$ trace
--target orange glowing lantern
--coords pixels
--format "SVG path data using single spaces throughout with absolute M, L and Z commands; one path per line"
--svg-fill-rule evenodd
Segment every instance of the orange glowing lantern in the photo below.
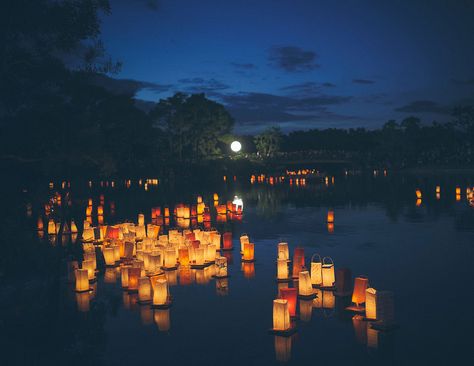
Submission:
M 121 268 L 121 282 L 122 288 L 128 288 L 129 278 L 129 268 L 132 268 L 129 266 L 124 266 L 122 267 Z
M 249 243 L 249 238 L 246 234 L 242 234 L 240 237 L 241 249 L 242 254 L 244 251 L 244 245 L 245 243 Z
M 147 303 L 151 301 L 151 288 L 150 279 L 147 277 L 140 277 L 138 283 L 138 299 L 140 303 Z
M 310 275 L 308 271 L 302 271 L 299 273 L 298 290 L 298 295 L 302 297 L 315 297 L 315 294 L 312 287 Z
M 417 189 L 416 191 L 416 195 L 417 199 L 421 199 L 422 198 L 422 194 L 421 190 Z
M 139 267 L 132 267 L 128 268 L 128 290 L 131 291 L 138 291 L 139 281 L 140 276 L 141 278 L 141 268 Z
M 169 294 L 168 283 L 166 279 L 157 279 L 157 280 L 153 282 L 153 305 L 156 306 L 160 307 L 165 306 L 168 302 L 169 304 Z
M 359 308 L 360 304 L 364 304 L 366 299 L 366 291 L 368 287 L 368 278 L 364 277 L 356 277 L 355 280 L 354 284 L 354 288 L 352 296 L 352 302 L 356 304 L 357 308 L 358 306 Z
M 373 320 L 377 320 L 377 291 L 373 288 L 368 288 L 366 291 L 366 300 L 365 298 L 366 305 L 365 309 L 366 313 L 366 318 L 369 319 Z
M 310 267 L 311 273 L 311 281 L 312 285 L 317 286 L 321 286 L 322 284 L 322 263 L 320 255 L 316 253 L 312 256 L 311 261 L 311 269 Z
M 113 266 L 115 265 L 115 261 L 114 248 L 110 247 L 107 247 L 103 249 L 103 253 L 106 266 Z
M 103 216 L 104 213 L 103 206 L 98 206 L 97 209 L 97 213 L 99 216 Z
M 289 310 L 288 307 L 288 301 L 283 299 L 277 299 L 273 301 L 273 331 L 288 331 L 291 327 Z
M 219 199 L 219 197 L 217 193 L 214 193 L 213 195 L 213 199 L 214 201 L 218 201 Z
M 88 271 L 87 267 L 82 269 L 76 269 L 75 272 L 75 279 L 76 283 L 75 290 L 77 292 L 82 292 L 89 291 L 90 289 Z
M 305 263 L 304 252 L 304 248 L 300 247 L 296 247 L 294 250 L 294 254 L 293 273 L 293 278 L 299 278 L 299 273 L 303 270 Z
M 48 235 L 56 235 L 56 225 L 53 219 L 50 219 L 48 223 Z
M 86 269 L 88 274 L 88 280 L 91 281 L 95 280 L 95 268 L 94 261 L 92 260 L 84 260 L 82 263 L 82 269 Z
M 140 226 L 144 226 L 145 222 L 145 219 L 144 214 L 140 213 L 138 216 L 138 225 Z
M 254 244 L 252 243 L 245 243 L 244 246 L 243 256 L 242 260 L 245 261 L 249 262 L 254 261 Z
M 181 266 L 188 266 L 189 264 L 189 249 L 186 247 L 182 247 L 178 249 L 179 261 Z
M 288 262 L 289 258 L 289 252 L 288 243 L 284 242 L 280 242 L 282 243 L 278 243 L 278 259 L 287 260 Z
M 280 290 L 280 298 L 286 300 L 287 300 L 289 314 L 291 318 L 296 316 L 297 292 L 296 288 L 283 288 L 281 289 Z
M 165 248 L 164 259 L 164 268 L 167 269 L 175 269 L 177 266 L 177 262 L 176 249 L 174 248 L 167 248 L 166 250 Z
M 334 223 L 334 211 L 332 210 L 328 210 L 327 217 L 327 223 Z
M 334 286 L 335 280 L 335 272 L 334 263 L 331 257 L 324 257 L 322 263 L 322 287 L 328 288 L 332 288 Z

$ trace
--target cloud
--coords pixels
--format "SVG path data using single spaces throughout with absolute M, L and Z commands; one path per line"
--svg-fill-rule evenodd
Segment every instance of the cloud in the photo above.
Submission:
M 294 46 L 273 46 L 269 52 L 269 60 L 271 65 L 289 72 L 301 72 L 310 71 L 321 66 L 315 62 L 318 56 L 315 52 L 307 50 Z
M 256 67 L 256 65 L 252 63 L 242 63 L 232 62 L 231 65 L 236 68 L 240 70 L 248 70 L 255 69 Z
M 315 94 L 319 94 L 323 88 L 334 87 L 335 85 L 329 82 L 321 83 L 309 81 L 303 83 L 288 85 L 279 89 L 290 94 L 302 96 L 311 96 Z
M 213 78 L 209 79 L 200 78 L 199 76 L 194 78 L 187 78 L 179 79 L 178 82 L 185 85 L 186 91 L 192 93 L 210 93 L 225 90 L 230 88 L 230 86 Z
M 375 82 L 376 81 L 365 79 L 353 79 L 352 82 L 356 84 L 374 84 Z
M 95 74 L 89 77 L 90 82 L 94 85 L 102 87 L 108 91 L 115 94 L 124 94 L 134 96 L 138 92 L 142 90 L 147 90 L 152 91 L 158 94 L 161 93 L 166 92 L 172 89 L 173 85 L 169 84 L 159 84 L 151 82 L 137 80 L 131 79 L 117 79 L 109 77 L 105 75 L 99 74 Z
M 445 114 L 450 114 L 452 108 L 445 106 L 443 106 L 436 102 L 427 100 L 417 100 L 400 107 L 393 109 L 398 112 L 411 113 L 422 113 Z

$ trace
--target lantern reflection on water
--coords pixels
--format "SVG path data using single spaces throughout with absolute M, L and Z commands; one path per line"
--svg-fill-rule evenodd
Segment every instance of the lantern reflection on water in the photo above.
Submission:
M 155 309 L 154 312 L 154 320 L 156 324 L 158 327 L 159 331 L 168 331 L 170 328 L 170 310 L 168 309 Z
M 90 308 L 90 293 L 88 292 L 80 292 L 76 293 L 76 299 L 78 310 L 78 311 L 83 312 L 88 312 Z
M 307 322 L 311 321 L 312 311 L 312 305 L 313 301 L 310 299 L 301 299 L 299 302 L 299 312 L 301 321 L 306 322 Z
M 287 300 L 288 304 L 288 310 L 291 318 L 296 316 L 297 291 L 296 288 L 284 288 L 279 290 L 279 297 L 282 299 Z
M 276 359 L 278 362 L 285 363 L 289 361 L 291 357 L 291 353 L 292 339 L 291 337 L 287 337 L 275 335 L 274 343 L 275 347 L 275 351 Z
M 241 267 L 245 278 L 248 279 L 255 277 L 255 263 L 251 262 L 242 262 L 242 263 Z
M 273 302 L 273 331 L 288 331 L 291 327 L 289 310 L 288 309 L 288 301 L 283 299 L 274 299 Z
M 228 279 L 226 278 L 217 278 L 216 281 L 216 293 L 220 296 L 224 296 L 228 295 L 229 289 Z
M 220 257 L 220 256 L 216 258 L 215 264 L 216 272 L 215 277 L 218 278 L 224 278 L 228 276 L 227 258 L 225 257 Z
M 232 232 L 225 232 L 223 235 L 223 250 L 231 250 L 233 249 L 232 240 Z
M 289 280 L 288 261 L 285 259 L 278 259 L 277 262 L 277 279 L 280 281 L 285 281 Z
M 186 247 L 182 247 L 178 249 L 179 258 L 179 262 L 181 266 L 188 266 L 189 264 L 189 249 Z
M 153 324 L 153 310 L 151 307 L 147 306 L 141 306 L 140 309 L 140 317 L 143 325 L 149 325 Z
M 334 211 L 332 210 L 328 210 L 327 217 L 327 223 L 334 223 Z
M 124 266 L 120 268 L 121 272 L 121 282 L 122 288 L 128 288 L 129 278 L 128 271 L 131 266 Z

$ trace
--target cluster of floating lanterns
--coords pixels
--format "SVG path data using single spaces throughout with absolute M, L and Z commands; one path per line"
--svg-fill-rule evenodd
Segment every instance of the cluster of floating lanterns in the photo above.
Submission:
M 354 314 L 353 319 L 354 326 L 358 329 L 365 323 L 366 333 L 371 335 L 371 346 L 376 346 L 377 331 L 388 331 L 395 328 L 393 293 L 389 291 L 378 291 L 374 288 L 369 286 L 368 278 L 363 276 L 356 277 L 351 289 L 351 272 L 346 268 L 336 269 L 333 260 L 329 257 L 322 257 L 318 253 L 312 256 L 308 269 L 305 265 L 304 247 L 296 247 L 291 261 L 288 243 L 282 242 L 277 244 L 277 268 L 278 298 L 273 300 L 273 327 L 269 330 L 275 337 L 275 347 L 277 359 L 281 361 L 288 361 L 291 348 L 291 335 L 297 331 L 297 319 L 306 322 L 310 320 L 313 308 L 326 309 L 334 309 L 336 305 L 336 298 L 340 298 L 342 302 L 347 304 L 350 298 L 351 305 L 344 308 L 348 312 Z M 289 287 L 289 282 L 293 282 L 294 287 Z M 296 312 L 299 302 L 299 314 Z
M 467 187 L 466 190 L 466 198 L 468 202 L 471 206 L 474 206 L 474 187 Z M 416 198 L 416 206 L 421 206 L 422 202 L 423 195 L 421 190 L 416 188 L 415 192 Z M 455 186 L 455 200 L 459 202 L 462 198 L 462 191 L 461 187 L 457 186 L 456 188 Z M 435 196 L 437 200 L 440 200 L 441 196 L 441 188 L 439 185 L 435 187 Z

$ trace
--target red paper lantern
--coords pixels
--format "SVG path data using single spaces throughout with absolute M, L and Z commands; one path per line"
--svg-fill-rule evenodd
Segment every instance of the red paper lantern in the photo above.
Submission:
M 280 289 L 280 298 L 288 301 L 288 309 L 291 317 L 297 316 L 296 315 L 297 291 L 296 288 L 284 288 Z
M 300 247 L 296 247 L 294 251 L 293 270 L 293 278 L 299 278 L 299 274 L 303 269 L 305 265 L 304 250 L 304 248 Z
M 223 249 L 232 249 L 232 232 L 225 232 L 223 235 Z

